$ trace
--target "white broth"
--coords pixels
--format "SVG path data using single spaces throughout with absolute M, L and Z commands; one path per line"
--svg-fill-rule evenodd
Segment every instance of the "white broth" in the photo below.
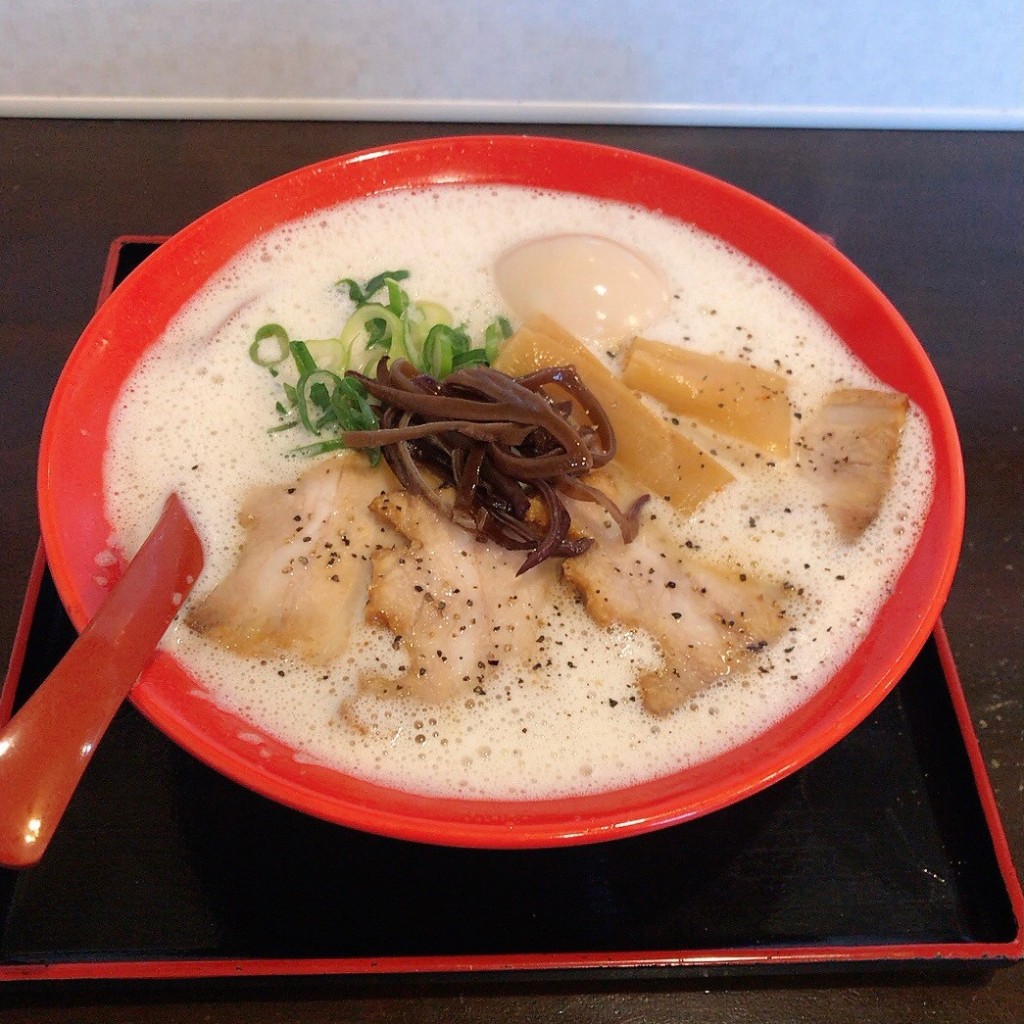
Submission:
M 268 733 L 295 747 L 297 760 L 321 762 L 373 781 L 419 793 L 524 799 L 595 792 L 657 777 L 721 752 L 761 732 L 820 688 L 865 634 L 915 543 L 932 494 L 933 456 L 926 418 L 912 405 L 898 453 L 893 486 L 874 524 L 852 545 L 841 543 L 794 460 L 762 458 L 740 444 L 705 436 L 688 423 L 679 424 L 726 463 L 737 477 L 675 529 L 705 557 L 727 559 L 793 584 L 790 630 L 749 669 L 709 688 L 670 716 L 654 718 L 641 707 L 633 682 L 638 670 L 657 664 L 658 651 L 645 635 L 602 630 L 589 619 L 569 589 L 550 612 L 536 672 L 493 681 L 484 694 L 434 707 L 412 707 L 400 700 L 362 696 L 359 712 L 373 724 L 365 735 L 348 725 L 338 709 L 357 694 L 359 676 L 371 662 L 396 663 L 390 635 L 366 625 L 347 656 L 324 669 L 284 658 L 263 663 L 233 655 L 176 621 L 163 643 L 204 683 L 213 699 L 252 725 L 243 732 L 255 745 Z M 807 417 L 836 386 L 882 387 L 818 316 L 769 273 L 715 239 L 670 219 L 629 206 L 519 187 L 441 186 L 354 201 L 280 228 L 255 241 L 186 306 L 134 371 L 116 406 L 105 469 L 105 498 L 117 545 L 133 552 L 148 531 L 167 492 L 177 489 L 196 518 L 208 557 L 203 576 L 185 610 L 230 570 L 243 535 L 236 515 L 253 486 L 294 480 L 308 465 L 285 454 L 298 443 L 294 432 L 270 433 L 281 385 L 248 359 L 253 333 L 267 321 L 284 324 L 294 338 L 335 336 L 352 306 L 332 285 L 342 276 L 365 280 L 385 269 L 409 269 L 409 294 L 443 303 L 477 335 L 502 306 L 491 270 L 500 254 L 524 240 L 573 231 L 606 236 L 642 254 L 666 274 L 670 297 L 666 315 L 645 329 L 645 336 L 751 363 L 786 375 L 795 417 Z M 671 513 L 653 498 L 662 520 Z

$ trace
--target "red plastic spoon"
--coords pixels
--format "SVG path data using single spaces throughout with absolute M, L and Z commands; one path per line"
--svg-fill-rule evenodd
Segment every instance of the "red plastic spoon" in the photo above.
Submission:
M 99 610 L 55 669 L 0 733 L 0 865 L 25 868 L 37 862 L 43 854 L 96 747 L 114 715 L 147 664 L 185 596 L 189 593 L 204 564 L 202 545 L 177 495 L 170 495 L 153 530 Z

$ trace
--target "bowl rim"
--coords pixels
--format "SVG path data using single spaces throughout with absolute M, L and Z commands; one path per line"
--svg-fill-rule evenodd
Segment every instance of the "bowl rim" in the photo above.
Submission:
M 895 375 L 928 417 L 935 447 L 936 491 L 918 544 L 876 623 L 832 682 L 765 734 L 692 768 L 611 793 L 533 801 L 462 800 L 406 794 L 312 764 L 296 765 L 290 748 L 266 736 L 263 760 L 247 758 L 237 739 L 239 719 L 208 702 L 210 719 L 198 734 L 189 718 L 199 683 L 161 652 L 130 694 L 135 706 L 174 741 L 221 773 L 279 802 L 334 822 L 373 832 L 435 844 L 502 848 L 570 845 L 638 834 L 698 817 L 766 788 L 818 756 L 858 725 L 894 687 L 929 637 L 952 584 L 963 536 L 965 488 L 959 441 L 948 400 L 921 343 L 882 292 L 828 240 L 770 204 L 720 179 L 673 161 L 597 143 L 524 135 L 465 135 L 423 139 L 356 151 L 295 169 L 229 199 L 182 228 L 126 278 L 89 321 L 58 379 L 42 432 L 37 487 L 44 546 L 57 589 L 76 628 L 82 629 L 105 595 L 87 555 L 103 549 L 110 529 L 103 514 L 102 483 L 65 443 L 76 432 L 92 455 L 106 424 L 104 409 L 89 408 L 88 383 L 100 372 L 122 382 L 143 350 L 196 288 L 258 234 L 326 205 L 372 193 L 439 184 L 523 184 L 618 199 L 684 219 L 727 240 L 775 273 L 828 320 L 845 341 L 862 330 L 883 328 L 867 366 L 886 382 Z M 97 508 L 100 521 L 79 523 L 80 506 Z M 742 769 L 751 758 L 761 767 Z

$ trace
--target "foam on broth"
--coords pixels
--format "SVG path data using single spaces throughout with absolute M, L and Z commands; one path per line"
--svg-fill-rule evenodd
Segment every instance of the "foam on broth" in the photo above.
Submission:
M 263 663 L 234 656 L 175 622 L 164 642 L 210 690 L 208 695 L 252 724 L 243 737 L 258 746 L 269 733 L 297 749 L 296 759 L 324 763 L 377 782 L 421 793 L 520 799 L 596 792 L 656 777 L 721 752 L 764 730 L 822 686 L 864 635 L 916 541 L 932 492 L 932 452 L 927 422 L 912 406 L 901 444 L 892 490 L 877 520 L 854 545 L 841 544 L 793 461 L 767 458 L 681 423 L 734 470 L 738 478 L 675 528 L 704 555 L 790 580 L 800 596 L 791 610 L 791 629 L 752 669 L 706 691 L 671 716 L 656 719 L 643 710 L 631 683 L 637 669 L 657 663 L 658 653 L 646 636 L 594 626 L 570 593 L 552 609 L 534 674 L 512 673 L 465 701 L 428 709 L 376 697 L 360 697 L 360 714 L 373 724 L 366 736 L 347 726 L 338 709 L 354 693 L 363 665 L 397 662 L 389 636 L 365 626 L 348 656 L 325 670 L 283 660 Z M 268 321 L 284 324 L 295 338 L 336 335 L 350 306 L 331 284 L 343 276 L 364 280 L 385 269 L 408 268 L 411 295 L 443 302 L 477 334 L 502 306 L 490 271 L 497 256 L 516 242 L 561 231 L 607 235 L 650 257 L 668 276 L 672 296 L 667 316 L 644 332 L 650 337 L 753 363 L 787 375 L 795 415 L 805 416 L 836 386 L 882 386 L 810 309 L 768 273 L 718 240 L 661 216 L 618 204 L 515 187 L 443 186 L 434 189 L 398 192 L 356 201 L 279 228 L 255 242 L 184 309 L 134 372 L 117 404 L 105 470 L 106 502 L 117 543 L 132 552 L 148 532 L 168 491 L 178 490 L 198 520 L 208 560 L 194 600 L 228 572 L 242 538 L 236 518 L 246 492 L 254 485 L 294 480 L 308 465 L 284 454 L 298 442 L 291 433 L 268 434 L 280 386 L 247 358 L 254 331 Z

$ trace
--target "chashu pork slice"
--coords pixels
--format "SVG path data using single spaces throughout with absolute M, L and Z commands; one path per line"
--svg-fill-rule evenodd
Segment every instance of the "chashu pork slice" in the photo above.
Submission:
M 563 562 L 563 575 L 581 593 L 588 613 L 598 624 L 644 630 L 657 641 L 664 659 L 660 668 L 637 679 L 644 707 L 654 715 L 667 715 L 709 685 L 752 663 L 761 651 L 787 629 L 786 607 L 788 596 L 787 585 L 736 569 L 725 569 L 698 561 L 686 548 L 648 521 L 644 524 L 637 539 L 628 545 L 605 538 L 580 556 Z
M 909 404 L 905 394 L 857 388 L 833 391 L 809 421 L 800 442 L 804 452 L 801 462 L 803 469 L 810 472 L 824 499 L 825 510 L 845 542 L 854 543 L 874 520 L 891 485 L 894 465 Z
M 347 453 L 317 462 L 293 484 L 258 488 L 249 494 L 239 515 L 245 534 L 234 568 L 192 610 L 186 619 L 191 628 L 241 655 L 263 658 L 289 652 L 316 665 L 335 659 L 345 649 L 353 626 L 360 622 L 370 581 L 370 556 L 378 546 L 395 544 L 394 534 L 369 511 L 370 502 L 395 482 L 383 470 L 372 468 L 362 454 Z
M 367 620 L 392 631 L 405 656 L 400 677 L 368 677 L 363 684 L 376 692 L 398 693 L 426 703 L 440 703 L 486 685 L 493 674 L 511 661 L 520 665 L 530 659 L 559 581 L 557 568 L 549 561 L 516 578 L 524 553 L 507 551 L 494 544 L 478 542 L 472 535 L 446 518 L 424 499 L 406 492 L 392 492 L 373 501 L 373 511 L 406 541 L 391 549 L 380 549 L 372 555 L 373 572 L 367 607 Z

